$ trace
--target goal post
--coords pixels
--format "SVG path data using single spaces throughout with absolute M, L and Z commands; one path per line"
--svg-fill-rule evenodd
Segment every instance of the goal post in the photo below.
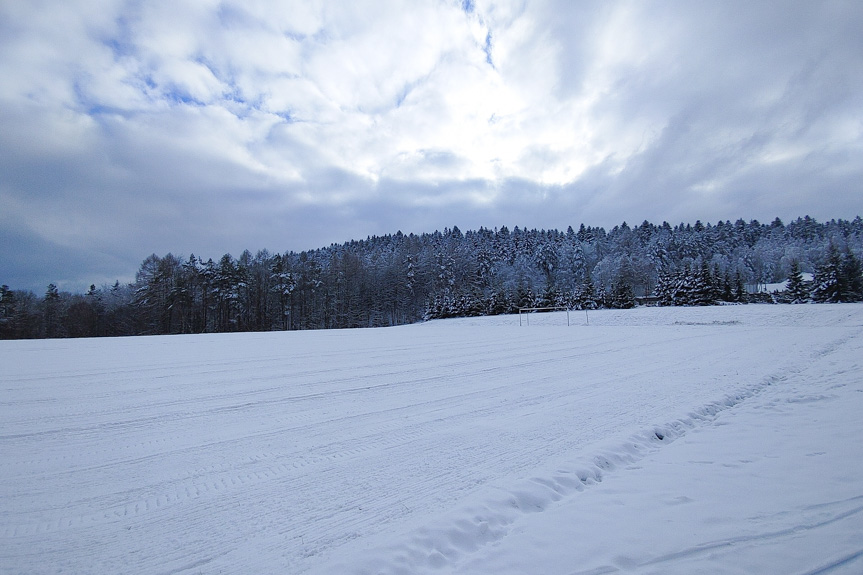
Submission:
M 523 308 L 519 307 L 519 325 L 522 326 L 522 316 L 524 315 L 526 319 L 526 325 L 529 325 L 530 314 L 537 312 L 560 311 L 566 311 L 567 319 L 567 326 L 570 326 L 570 317 L 569 308 L 565 307 L 527 307 Z

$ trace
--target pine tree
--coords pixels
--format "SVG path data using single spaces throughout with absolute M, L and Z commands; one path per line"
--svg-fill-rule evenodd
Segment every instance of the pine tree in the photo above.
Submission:
M 823 265 L 817 267 L 814 275 L 813 288 L 811 295 L 813 301 L 820 303 L 837 303 L 843 301 L 847 290 L 846 283 L 846 279 L 843 273 L 843 262 L 838 250 L 835 245 L 831 242 L 829 246 L 826 260 Z
M 520 283 L 517 289 L 515 297 L 516 297 L 516 306 L 519 308 L 528 308 L 537 307 L 533 292 L 529 287 L 522 283 Z
M 690 301 L 692 305 L 713 305 L 717 299 L 713 276 L 710 272 L 707 262 L 705 260 L 702 264 L 698 272 L 692 275 L 692 287 L 690 295 Z
M 657 282 L 653 294 L 657 298 L 660 305 L 669 305 L 668 301 L 669 297 L 669 291 L 670 275 L 665 268 L 661 268 L 658 274 Z
M 14 322 L 16 307 L 16 302 L 15 293 L 5 284 L 0 287 L 0 339 L 11 339 L 15 337 Z
M 738 270 L 735 276 L 735 281 L 734 302 L 739 303 L 747 303 L 748 297 L 744 285 L 740 271 Z
M 661 273 L 655 293 L 660 298 L 660 305 L 667 306 L 682 306 L 689 305 L 689 300 L 688 293 L 690 288 L 689 283 L 689 277 L 690 273 L 687 265 L 683 268 L 675 272 L 665 271 Z
M 288 269 L 285 261 L 280 254 L 276 254 L 272 260 L 270 269 L 271 277 L 271 289 L 277 300 L 278 304 L 276 307 L 278 315 L 277 324 L 282 330 L 287 330 L 290 326 L 290 318 L 291 302 L 293 293 L 297 286 L 294 276 Z
M 804 303 L 808 300 L 809 296 L 808 290 L 803 278 L 799 264 L 796 260 L 792 261 L 786 289 L 791 303 Z
M 842 273 L 846 288 L 846 292 L 843 301 L 853 302 L 863 300 L 863 272 L 860 261 L 847 247 L 842 259 Z
M 51 282 L 47 288 L 42 304 L 44 336 L 48 338 L 62 337 L 61 310 L 60 295 L 57 286 Z
M 611 292 L 609 295 L 609 303 L 610 307 L 618 309 L 629 309 L 635 307 L 636 303 L 632 283 L 633 274 L 631 264 L 628 258 L 625 258 L 619 270 L 616 278 L 611 288 Z
M 721 299 L 725 302 L 734 302 L 734 295 L 732 289 L 732 285 L 729 273 L 726 271 L 723 278 L 722 287 L 722 292 Z
M 577 301 L 577 307 L 580 309 L 596 309 L 598 306 L 596 290 L 589 274 L 588 274 L 576 297 Z
M 699 291 L 699 286 L 700 282 L 697 276 L 687 263 L 679 274 L 679 280 L 673 295 L 674 305 L 680 305 L 684 306 L 697 305 L 696 295 Z
M 711 275 L 711 280 L 713 291 L 712 296 L 715 304 L 716 303 L 723 300 L 724 294 L 723 275 L 719 264 L 718 262 L 714 264 Z
M 546 307 L 556 307 L 560 306 L 561 300 L 561 295 L 559 289 L 552 283 L 548 283 L 541 297 L 541 306 Z
M 636 303 L 632 287 L 627 281 L 619 280 L 614 285 L 612 289 L 611 300 L 611 307 L 618 309 L 629 309 L 635 307 Z

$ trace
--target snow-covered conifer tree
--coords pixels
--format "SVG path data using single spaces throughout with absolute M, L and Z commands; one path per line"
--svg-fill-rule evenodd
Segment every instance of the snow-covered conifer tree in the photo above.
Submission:
M 746 303 L 748 300 L 748 296 L 744 286 L 742 276 L 738 269 L 735 276 L 734 302 L 739 303 Z
M 843 301 L 847 290 L 846 286 L 846 282 L 842 272 L 842 260 L 839 252 L 835 245 L 831 242 L 829 246 L 826 261 L 821 265 L 816 268 L 813 283 L 813 288 L 811 295 L 813 301 L 820 303 L 835 303 Z
M 809 291 L 804 281 L 798 261 L 794 260 L 791 264 L 787 287 L 788 296 L 791 303 L 803 303 L 809 300 Z
M 850 302 L 863 300 L 863 273 L 859 259 L 847 247 L 842 259 L 842 275 L 844 276 L 847 292 L 845 296 L 845 300 Z

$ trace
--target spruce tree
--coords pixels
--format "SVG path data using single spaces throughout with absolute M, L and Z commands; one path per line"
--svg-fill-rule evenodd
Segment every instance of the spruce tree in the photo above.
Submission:
M 675 274 L 666 268 L 664 268 L 660 271 L 657 285 L 654 291 L 655 296 L 659 299 L 660 306 L 669 306 L 673 305 L 673 301 L 674 285 L 676 281 Z
M 598 306 L 596 290 L 589 274 L 588 274 L 578 296 L 579 306 L 582 309 L 596 309 Z
M 831 242 L 829 246 L 826 261 L 822 265 L 817 267 L 814 275 L 813 288 L 811 295 L 813 301 L 820 303 L 835 303 L 843 301 L 847 290 L 845 278 L 843 272 L 843 262 L 838 250 L 835 245 Z
M 749 300 L 746 292 L 740 271 L 738 270 L 735 277 L 735 285 L 734 302 L 739 303 L 745 303 Z
M 618 309 L 629 309 L 635 307 L 636 302 L 632 288 L 630 284 L 623 280 L 618 280 L 612 288 L 611 301 L 611 307 Z
M 805 284 L 800 268 L 799 264 L 796 260 L 792 261 L 786 289 L 791 303 L 803 303 L 807 301 L 809 297 L 807 286 Z
M 696 303 L 695 296 L 698 290 L 698 283 L 696 275 L 687 263 L 678 275 L 679 279 L 672 297 L 674 305 L 690 306 Z
M 842 259 L 842 275 L 844 279 L 846 290 L 843 301 L 853 302 L 863 300 L 863 273 L 860 262 L 850 249 L 846 249 Z
M 10 290 L 8 286 L 4 284 L 0 288 L 0 339 L 11 339 L 16 335 L 14 332 L 14 320 L 16 308 L 16 299 L 14 291 Z
M 530 288 L 522 283 L 520 283 L 516 292 L 516 304 L 518 308 L 529 308 L 536 307 L 534 294 Z
M 721 301 L 723 298 L 723 283 L 722 281 L 723 277 L 718 261 L 713 267 L 711 276 L 713 291 L 713 297 L 714 303 Z
M 692 285 L 690 300 L 693 305 L 710 305 L 714 304 L 716 299 L 715 292 L 714 281 L 707 262 L 703 262 L 698 272 L 693 274 L 691 283 Z
M 723 277 L 722 288 L 722 300 L 726 302 L 734 302 L 734 295 L 732 289 L 732 285 L 730 276 L 727 270 Z
M 561 295 L 559 289 L 551 282 L 547 284 L 541 298 L 541 305 L 544 307 L 559 307 L 561 304 Z

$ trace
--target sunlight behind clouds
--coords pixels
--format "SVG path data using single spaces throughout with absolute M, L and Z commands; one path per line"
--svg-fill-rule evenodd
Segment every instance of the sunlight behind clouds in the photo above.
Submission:
M 469 14 L 452 5 L 430 2 L 401 7 L 378 3 L 357 3 L 339 10 L 326 6 L 314 11 L 305 3 L 288 5 L 152 2 L 118 12 L 113 29 L 102 21 L 100 36 L 81 40 L 92 57 L 53 80 L 75 92 L 53 96 L 88 115 L 120 114 L 128 121 L 113 124 L 113 130 L 139 132 L 179 117 L 183 133 L 165 132 L 164 146 L 176 148 L 178 154 L 212 150 L 216 162 L 228 155 L 255 173 L 265 172 L 272 178 L 302 179 L 307 166 L 292 163 L 293 154 L 269 153 L 264 149 L 271 136 L 254 127 L 268 114 L 270 129 L 277 125 L 319 156 L 315 162 L 354 172 L 373 183 L 383 177 L 432 182 L 480 179 L 493 182 L 520 177 L 546 184 L 565 184 L 616 151 L 597 140 L 600 128 L 592 118 L 595 102 L 609 93 L 607 54 L 616 48 L 605 35 L 600 57 L 577 94 L 563 94 L 557 89 L 561 75 L 560 44 L 542 27 L 544 15 L 477 5 Z M 443 164 L 426 150 L 443 150 L 452 160 Z M 318 188 L 314 194 L 325 197 L 329 191 Z M 616 136 L 605 131 L 601 137 L 607 140 Z M 46 23 L 53 32 L 58 23 Z
M 155 251 L 235 251 L 259 247 L 300 249 L 398 229 L 420 232 L 457 224 L 464 229 L 505 224 L 563 228 L 581 222 L 609 226 L 620 221 L 797 217 L 801 209 L 816 217 L 852 217 L 863 208 L 863 40 L 863 7 L 855 2 L 793 4 L 778 1 L 720 3 L 600 1 L 397 0 L 338 3 L 309 1 L 71 0 L 0 3 L 0 200 L 15 209 L 16 238 L 31 235 L 42 244 L 77 242 L 81 251 L 108 249 L 113 261 Z M 147 233 L 166 224 L 180 228 L 183 215 L 193 212 L 218 223 L 165 234 Z M 99 229 L 104 221 L 129 222 L 107 249 Z M 54 220 L 43 219 L 41 208 L 58 195 L 68 199 Z M 769 213 L 748 213 L 751 205 Z

